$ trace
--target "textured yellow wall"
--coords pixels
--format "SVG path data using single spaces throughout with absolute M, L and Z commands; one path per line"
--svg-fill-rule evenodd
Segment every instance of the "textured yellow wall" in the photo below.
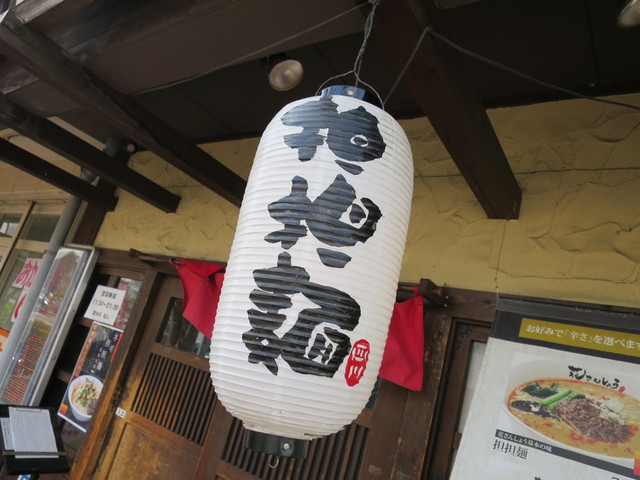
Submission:
M 639 267 L 640 263 L 640 113 L 630 109 L 582 100 L 572 100 L 538 105 L 493 110 L 488 112 L 524 195 L 519 220 L 488 220 L 426 119 L 416 119 L 402 122 L 412 144 L 416 165 L 413 209 L 401 280 L 414 282 L 424 277 L 452 287 L 635 307 L 640 307 Z M 121 249 L 133 248 L 152 253 L 225 261 L 231 245 L 238 209 L 148 153 L 134 155 L 131 166 L 183 197 L 176 214 L 165 214 L 121 191 L 117 211 L 108 214 L 97 241 L 97 246 Z M 205 150 L 246 178 L 258 139 L 203 145 Z M 640 106 L 640 95 L 615 98 Z
M 3 162 L 0 162 L 0 205 L 4 203 L 25 203 L 29 201 L 56 201 L 65 200 L 69 197 L 67 193 L 48 183 Z M 80 174 L 80 167 L 25 137 L 18 134 L 11 130 L 7 129 L 0 132 L 0 137 L 6 139 L 17 146 L 44 159 L 54 165 L 71 173 L 76 176 Z

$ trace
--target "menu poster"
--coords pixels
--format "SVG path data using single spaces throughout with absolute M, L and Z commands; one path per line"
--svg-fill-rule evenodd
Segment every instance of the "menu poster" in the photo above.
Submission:
M 97 322 L 93 322 L 73 372 L 72 379 L 68 386 L 62 402 L 58 411 L 58 415 L 85 433 L 98 401 L 107 373 L 115 355 L 123 331 Z
M 3 403 L 22 404 L 37 403 L 43 392 L 53 367 L 52 357 L 58 354 L 67 331 L 85 287 L 96 257 L 93 247 L 73 247 L 61 247 L 58 251 L 45 280 L 11 363 L 0 387 L 0 399 Z
M 585 319 L 580 318 L 580 312 L 556 318 L 527 313 L 521 309 L 515 312 L 499 311 L 486 351 L 474 398 L 451 476 L 451 480 L 569 480 L 573 479 L 606 480 L 623 480 L 640 479 L 640 337 L 638 316 L 628 314 L 609 322 L 610 312 L 603 312 L 601 322 L 596 311 L 585 311 Z

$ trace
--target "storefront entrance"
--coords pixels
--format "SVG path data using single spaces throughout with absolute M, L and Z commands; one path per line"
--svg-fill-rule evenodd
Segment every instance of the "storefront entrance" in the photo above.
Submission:
M 313 480 L 412 479 L 433 480 L 446 478 L 460 437 L 458 420 L 463 407 L 464 389 L 473 353 L 486 339 L 489 326 L 495 314 L 495 295 L 452 289 L 448 291 L 450 304 L 446 307 L 425 306 L 425 378 L 422 392 L 413 392 L 386 381 L 379 381 L 367 407 L 353 423 L 336 434 L 313 441 L 306 459 L 277 458 L 244 448 L 242 424 L 229 415 L 216 398 L 209 376 L 209 342 L 182 317 L 182 286 L 174 268 L 164 258 L 139 264 L 142 280 L 139 292 L 84 445 L 77 456 L 70 479 L 137 479 Z M 111 252 L 107 259 L 131 268 L 135 262 L 129 257 Z
M 104 448 L 99 469 L 95 478 L 122 479 L 131 477 L 133 471 L 137 479 L 177 479 L 192 478 L 195 472 L 202 447 L 215 404 L 215 396 L 209 377 L 208 361 L 204 357 L 208 352 L 208 340 L 182 318 L 182 288 L 178 277 L 166 276 L 162 282 L 148 320 L 123 391 L 122 398 L 112 424 L 108 442 Z

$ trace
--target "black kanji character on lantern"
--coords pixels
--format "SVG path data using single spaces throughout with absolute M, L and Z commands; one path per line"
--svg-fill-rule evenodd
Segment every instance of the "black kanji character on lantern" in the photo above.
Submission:
M 268 205 L 268 209 L 272 218 L 284 224 L 285 228 L 265 236 L 265 240 L 272 243 L 281 242 L 283 248 L 289 249 L 302 237 L 306 235 L 308 229 L 320 242 L 333 247 L 344 247 L 353 246 L 359 242 L 365 243 L 375 232 L 378 220 L 383 216 L 378 206 L 368 198 L 362 198 L 361 202 L 367 212 L 356 202 L 356 190 L 348 183 L 343 175 L 337 175 L 331 185 L 312 202 L 307 196 L 308 184 L 304 178 L 296 175 L 292 180 L 291 194 Z M 343 267 L 352 258 L 345 254 L 326 249 L 317 249 L 324 264 L 335 267 Z M 350 209 L 349 220 L 351 224 L 341 221 L 341 216 Z M 306 228 L 301 222 L 306 222 Z M 353 226 L 360 223 L 360 226 Z
M 273 375 L 277 375 L 278 369 L 276 359 L 280 356 L 298 373 L 332 377 L 341 365 L 351 346 L 349 336 L 343 333 L 341 329 L 352 331 L 358 325 L 361 312 L 358 303 L 347 294 L 334 288 L 311 282 L 309 275 L 304 268 L 291 265 L 291 256 L 287 253 L 280 253 L 277 267 L 255 270 L 253 274 L 257 287 L 249 296 L 257 308 L 248 310 L 249 321 L 252 328 L 243 334 L 243 341 L 250 351 L 248 359 L 251 363 L 262 363 Z M 293 306 L 292 297 L 296 294 L 301 294 L 318 307 L 301 310 L 293 326 L 279 338 L 276 331 L 282 327 L 286 319 L 286 315 L 279 312 Z
M 362 106 L 348 111 L 338 112 L 338 105 L 332 101 L 332 96 L 324 96 L 317 100 L 313 100 L 297 106 L 290 110 L 282 116 L 282 123 L 287 126 L 302 127 L 302 132 L 293 134 L 285 135 L 284 141 L 290 147 L 298 150 L 298 157 L 300 161 L 309 161 L 315 156 L 317 147 L 326 139 L 327 145 L 338 158 L 335 162 L 347 172 L 356 175 L 362 172 L 363 168 L 349 162 L 366 162 L 380 158 L 386 149 L 386 145 L 378 127 L 378 119 Z M 326 138 L 320 131 L 327 129 Z

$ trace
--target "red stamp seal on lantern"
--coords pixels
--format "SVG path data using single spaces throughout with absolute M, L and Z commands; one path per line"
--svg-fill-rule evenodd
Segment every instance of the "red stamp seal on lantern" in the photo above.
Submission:
M 357 385 L 365 373 L 370 351 L 370 345 L 368 341 L 361 339 L 356 342 L 351 349 L 345 372 L 345 378 L 348 386 L 353 386 Z

